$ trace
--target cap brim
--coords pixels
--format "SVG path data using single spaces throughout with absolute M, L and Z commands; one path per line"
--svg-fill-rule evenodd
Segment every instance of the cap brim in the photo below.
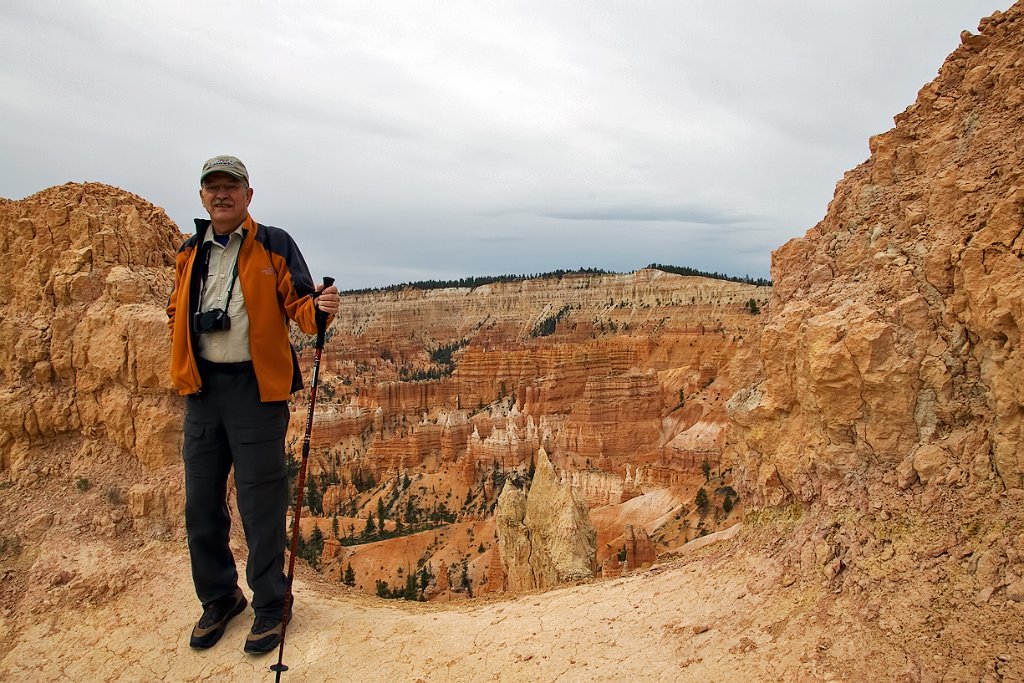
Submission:
M 244 176 L 227 169 L 223 168 L 215 168 L 201 174 L 200 181 L 201 182 L 208 176 L 212 174 L 220 172 L 225 173 L 245 182 L 248 183 L 248 179 Z

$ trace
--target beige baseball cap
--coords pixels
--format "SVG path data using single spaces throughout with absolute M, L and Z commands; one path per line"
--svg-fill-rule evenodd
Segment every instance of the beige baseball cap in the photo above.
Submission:
M 219 172 L 224 172 L 244 181 L 248 184 L 249 180 L 248 172 L 243 162 L 234 156 L 224 155 L 220 155 L 207 160 L 203 165 L 200 180 L 201 184 L 204 178 L 212 173 Z

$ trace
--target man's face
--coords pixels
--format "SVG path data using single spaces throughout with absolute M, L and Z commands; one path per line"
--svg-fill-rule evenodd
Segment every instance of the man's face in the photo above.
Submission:
M 201 202 L 209 214 L 215 226 L 233 230 L 245 220 L 247 213 L 247 208 L 251 200 L 253 191 L 245 182 L 227 173 L 221 172 L 214 172 L 203 179 L 200 191 Z

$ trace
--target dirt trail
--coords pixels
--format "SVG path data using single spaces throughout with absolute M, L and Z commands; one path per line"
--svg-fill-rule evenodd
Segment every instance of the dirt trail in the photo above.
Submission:
M 825 597 L 820 591 L 796 585 L 780 591 L 782 569 L 759 554 L 734 555 L 724 543 L 629 577 L 501 600 L 443 605 L 381 601 L 324 581 L 309 571 L 296 579 L 297 609 L 286 643 L 284 680 L 298 681 L 671 680 L 865 680 L 876 664 L 893 673 L 908 660 L 875 629 L 843 616 L 818 615 L 815 605 Z M 133 556 L 142 576 L 109 604 L 42 615 L 16 632 L 11 648 L 0 661 L 0 678 L 7 680 L 201 681 L 273 680 L 269 668 L 277 654 L 256 658 L 243 654 L 241 646 L 251 621 L 251 609 L 232 622 L 222 641 L 209 651 L 197 652 L 188 648 L 188 633 L 198 613 L 189 578 L 186 549 L 180 542 L 152 542 Z M 858 645 L 843 640 L 856 632 Z

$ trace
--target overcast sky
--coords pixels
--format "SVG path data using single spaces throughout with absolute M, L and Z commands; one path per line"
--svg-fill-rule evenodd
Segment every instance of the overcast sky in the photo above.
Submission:
M 961 29 L 976 31 L 979 19 L 1013 4 L 1008 0 L 717 0 L 665 2 L 308 2 L 185 2 L 4 0 L 0 7 L 0 195 L 14 200 L 67 181 L 97 181 L 127 189 L 164 208 L 184 233 L 193 232 L 192 218 L 204 215 L 197 196 L 201 162 L 216 154 L 235 154 L 248 165 L 255 194 L 250 210 L 256 220 L 288 229 L 300 244 L 315 278 L 333 274 L 342 288 L 583 267 L 629 272 L 654 262 L 767 278 L 771 251 L 821 220 L 841 174 L 868 158 L 868 137 L 886 131 L 959 43 Z

